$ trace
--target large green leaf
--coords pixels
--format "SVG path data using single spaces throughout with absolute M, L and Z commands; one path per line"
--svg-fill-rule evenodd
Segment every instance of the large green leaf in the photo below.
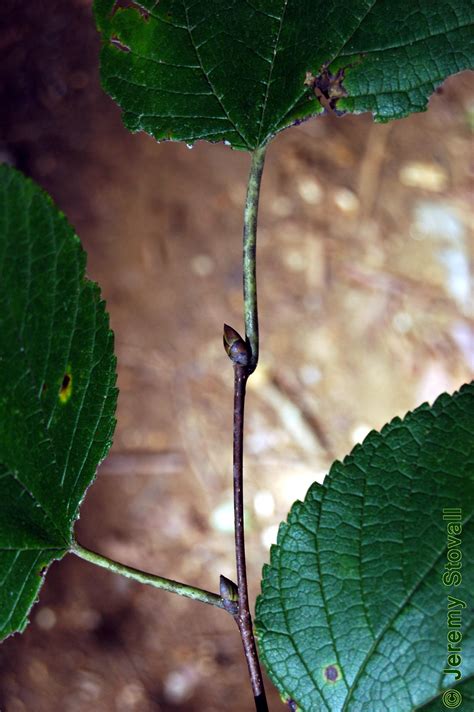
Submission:
M 474 694 L 474 610 L 472 605 L 474 534 L 474 382 L 452 396 L 442 395 L 432 407 L 423 405 L 402 420 L 396 418 L 379 433 L 372 432 L 343 462 L 335 462 L 323 484 L 312 485 L 304 502 L 295 503 L 286 522 L 281 525 L 277 545 L 272 548 L 270 565 L 264 568 L 262 595 L 258 598 L 256 622 L 259 645 L 268 672 L 285 697 L 294 700 L 305 712 L 340 711 L 409 712 L 420 707 L 433 712 L 443 707 L 439 697 L 443 689 L 456 685 L 455 674 L 442 674 L 447 664 L 447 627 L 448 595 L 461 599 L 468 605 L 462 609 L 462 686 L 467 700 Z M 462 508 L 462 533 L 449 539 L 450 553 L 457 549 L 463 555 L 460 586 L 442 578 L 447 561 L 448 524 L 443 509 Z
M 312 75 L 320 89 L 343 111 L 372 112 L 377 120 L 384 121 L 425 109 L 431 92 L 449 75 L 473 65 L 472 28 L 474 9 L 471 0 L 244 0 L 229 3 L 221 0 L 137 0 L 125 3 L 114 0 L 95 0 L 96 21 L 103 35 L 102 70 L 103 86 L 124 110 L 124 124 L 133 131 L 144 130 L 159 140 L 226 140 L 237 149 L 251 150 L 269 140 L 276 132 L 323 109 L 307 80 Z
M 98 465 L 109 449 L 115 423 L 116 390 L 113 338 L 98 287 L 84 277 L 85 255 L 73 230 L 49 198 L 32 182 L 10 167 L 3 164 L 0 168 L 0 638 L 23 629 L 27 622 L 27 614 L 37 595 L 45 567 L 65 554 L 72 541 L 72 527 L 86 489 L 94 477 Z

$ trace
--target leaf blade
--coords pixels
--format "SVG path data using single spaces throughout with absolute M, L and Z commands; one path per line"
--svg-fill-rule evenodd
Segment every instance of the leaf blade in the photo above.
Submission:
M 80 502 L 93 479 L 98 465 L 108 452 L 115 424 L 114 416 L 116 401 L 113 338 L 98 287 L 84 277 L 85 256 L 75 233 L 47 196 L 32 182 L 10 167 L 3 164 L 0 168 L 0 273 L 2 288 L 0 295 L 0 528 L 0 572 L 3 621 L 0 625 L 1 638 L 25 626 L 27 614 L 42 583 L 41 570 L 66 552 L 72 540 L 72 530 Z M 20 580 L 24 574 L 22 591 L 12 589 Z
M 396 418 L 379 433 L 373 433 L 342 462 L 334 464 L 323 486 L 312 486 L 304 503 L 296 503 L 281 531 L 262 582 L 262 593 L 257 604 L 257 629 L 261 651 L 269 673 L 282 692 L 298 702 L 302 710 L 325 709 L 337 710 L 380 709 L 411 709 L 427 702 L 449 684 L 448 677 L 441 674 L 446 662 L 446 596 L 450 591 L 441 581 L 446 561 L 446 533 L 441 510 L 462 505 L 464 513 L 462 539 L 465 558 L 473 546 L 474 456 L 470 434 L 474 425 L 474 383 L 452 396 L 441 396 L 432 407 L 422 406 L 402 420 Z M 465 661 L 463 675 L 472 673 L 467 652 L 474 642 L 470 628 L 474 622 L 472 611 L 463 612 Z M 455 595 L 462 598 L 474 583 L 472 571 L 467 570 Z M 328 681 L 328 671 L 336 678 Z
M 340 70 L 340 87 L 331 98 L 339 110 L 357 113 L 372 111 L 376 120 L 385 121 L 425 109 L 431 92 L 449 75 L 473 66 L 473 51 L 469 30 L 474 22 L 474 13 L 468 0 L 419 0 L 415 7 L 401 0 L 366 0 L 319 2 L 312 0 L 256 0 L 224 7 L 219 0 L 191 3 L 186 0 L 135 0 L 127 8 L 117 7 L 115 0 L 94 0 L 96 23 L 103 36 L 101 76 L 104 88 L 123 109 L 124 124 L 132 131 L 144 130 L 159 140 L 177 140 L 191 143 L 196 140 L 225 141 L 237 149 L 251 151 L 269 141 L 276 132 L 324 110 L 307 83 L 307 74 L 313 75 L 318 88 L 329 67 L 332 82 Z
M 30 609 L 32 604 L 36 599 L 43 581 L 42 577 L 52 562 L 63 557 L 67 550 L 55 549 L 42 549 L 38 550 L 19 550 L 15 552 L 0 550 L 0 570 L 2 574 L 0 581 L 0 641 L 15 632 L 23 632 L 28 622 L 25 612 Z

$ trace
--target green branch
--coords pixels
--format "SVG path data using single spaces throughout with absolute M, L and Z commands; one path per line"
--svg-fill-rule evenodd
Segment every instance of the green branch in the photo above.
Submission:
M 221 608 L 225 610 L 224 602 L 223 598 L 218 595 L 211 592 L 152 574 L 119 563 L 97 553 L 84 548 L 75 541 L 70 550 L 70 552 L 89 562 L 123 576 L 148 585 L 198 601 Z
M 244 215 L 243 246 L 243 290 L 245 333 L 246 338 L 245 342 L 233 328 L 226 324 L 223 335 L 224 347 L 234 366 L 233 464 L 234 523 L 237 578 L 236 607 L 234 616 L 240 632 L 252 687 L 256 712 L 269 712 L 253 629 L 249 605 L 245 549 L 243 479 L 244 423 L 244 408 L 247 379 L 257 366 L 259 346 L 256 272 L 256 245 L 258 206 L 261 181 L 265 157 L 266 146 L 257 149 L 253 152 L 249 177 Z
M 247 345 L 250 353 L 249 373 L 253 372 L 257 365 L 259 353 L 259 338 L 257 298 L 256 261 L 256 242 L 258 209 L 261 180 L 264 165 L 266 149 L 266 145 L 256 149 L 252 154 L 252 159 L 248 183 L 244 217 L 243 242 L 243 276 L 244 310 L 245 332 Z

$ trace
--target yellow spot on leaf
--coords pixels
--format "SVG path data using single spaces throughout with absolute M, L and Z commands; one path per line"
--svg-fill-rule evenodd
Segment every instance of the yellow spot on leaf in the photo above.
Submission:
M 68 370 L 64 375 L 59 392 L 59 400 L 64 404 L 68 402 L 72 394 L 72 374 Z

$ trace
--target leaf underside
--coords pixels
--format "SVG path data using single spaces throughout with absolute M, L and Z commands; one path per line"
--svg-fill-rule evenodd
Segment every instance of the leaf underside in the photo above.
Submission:
M 426 109 L 428 98 L 447 76 L 473 66 L 472 31 L 474 8 L 470 0 L 256 0 L 225 3 L 219 0 L 139 0 L 124 3 L 114 0 L 94 0 L 95 18 L 103 37 L 101 69 L 103 87 L 122 108 L 125 126 L 133 131 L 146 131 L 158 140 L 178 140 L 191 143 L 199 139 L 226 141 L 237 149 L 251 151 L 288 126 L 323 111 L 315 94 L 322 92 L 340 112 L 371 112 L 377 121 L 386 121 Z
M 85 255 L 73 230 L 49 198 L 39 187 L 9 166 L 0 165 L 0 581 L 0 639 L 26 627 L 28 613 L 37 596 L 46 567 L 65 554 L 72 541 L 72 528 L 86 489 L 93 480 L 98 465 L 109 449 L 115 423 L 116 390 L 115 359 L 113 352 L 113 337 L 97 285 L 84 278 Z
M 474 611 L 472 606 L 474 534 L 474 382 L 452 396 L 442 395 L 431 408 L 425 404 L 401 419 L 396 418 L 379 433 L 373 432 L 341 463 L 336 461 L 322 485 L 314 484 L 303 502 L 295 502 L 286 523 L 281 524 L 277 545 L 271 549 L 271 564 L 264 567 L 262 593 L 257 602 L 256 625 L 259 646 L 267 671 L 286 699 L 293 699 L 304 712 L 374 710 L 381 712 L 446 709 L 439 696 L 443 690 L 458 685 L 466 700 L 474 698 Z M 462 611 L 462 681 L 455 682 L 453 674 L 442 674 L 447 664 L 447 595 L 461 599 L 468 604 Z M 462 554 L 462 584 L 444 585 L 442 578 L 447 562 L 447 521 L 443 520 L 444 508 L 462 508 L 462 532 L 458 548 Z

